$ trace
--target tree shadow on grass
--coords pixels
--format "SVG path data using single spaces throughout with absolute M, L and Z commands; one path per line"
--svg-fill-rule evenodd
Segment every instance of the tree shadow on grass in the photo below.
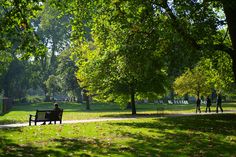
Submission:
M 202 115 L 184 116 L 172 117 L 168 117 L 160 119 L 155 115 L 149 115 L 144 114 L 144 115 L 136 116 L 141 118 L 144 117 L 151 118 L 155 118 L 157 117 L 160 122 L 146 123 L 147 122 L 128 123 L 130 122 L 124 123 L 126 122 L 115 123 L 118 125 L 125 125 L 130 126 L 136 128 L 146 128 L 167 129 L 175 129 L 188 130 L 206 132 L 225 135 L 231 135 L 236 134 L 236 114 L 230 114 Z
M 174 118 L 175 117 L 163 119 L 162 121 L 171 125 L 173 125 L 177 128 L 183 130 L 189 130 L 202 132 L 209 133 L 219 134 L 228 136 L 232 135 L 236 135 L 236 114 L 217 114 L 213 115 L 206 115 L 182 117 Z
M 236 115 L 232 114 L 220 115 L 197 116 L 185 117 L 170 118 L 158 119 L 157 123 L 156 121 L 150 122 L 124 123 L 120 122 L 114 123 L 111 125 L 127 126 L 131 127 L 135 129 L 144 129 L 149 131 L 149 134 L 145 134 L 138 132 L 134 133 L 125 131 L 120 131 L 120 135 L 135 139 L 136 140 L 128 143 L 129 147 L 137 151 L 137 156 L 234 156 L 235 154 L 236 142 L 235 138 L 227 140 L 231 136 L 236 136 Z
M 109 154 L 115 154 L 118 152 L 112 148 L 116 146 L 110 142 L 112 141 L 107 141 L 102 139 L 90 138 L 62 138 L 60 139 L 54 139 L 54 141 L 60 143 L 57 147 L 58 148 L 63 150 L 67 152 L 71 156 L 92 156 L 96 155 L 105 156 Z
M 52 156 L 63 156 L 63 155 L 60 151 L 50 150 L 43 150 L 39 147 L 35 147 L 28 145 L 23 145 L 16 143 L 15 143 L 11 140 L 1 137 L 0 138 L 0 157 L 35 157 Z
M 213 136 L 210 140 L 209 137 L 205 135 L 201 135 L 193 133 L 193 134 L 186 133 L 182 132 L 177 132 L 173 133 L 163 132 L 164 135 L 156 137 L 154 136 L 150 136 L 136 133 L 134 134 L 126 132 L 122 132 L 123 136 L 124 136 L 128 134 L 129 138 L 131 138 L 135 139 L 134 141 L 130 142 L 128 142 L 128 147 L 132 150 L 137 150 L 132 154 L 135 156 L 231 156 L 235 155 L 235 148 L 236 144 L 230 144 L 221 140 L 217 138 L 213 138 Z
M 125 114 L 109 114 L 103 115 L 100 117 L 119 118 L 156 118 L 170 116 L 174 114 L 159 113 L 150 113 L 144 114 L 146 113 L 142 114 L 138 114 L 134 115 L 130 114 L 123 113 Z M 179 115 L 181 115 L 180 113 Z
M 228 141 L 224 139 L 228 136 L 236 136 L 236 115 L 232 114 L 222 114 L 220 115 L 195 116 L 183 117 L 176 117 L 159 119 L 148 122 L 144 121 L 116 122 L 109 123 L 109 125 L 121 127 L 128 127 L 130 130 L 122 129 L 111 130 L 111 134 L 115 134 L 115 139 L 101 139 L 89 137 L 83 137 L 71 138 L 63 137 L 50 139 L 50 141 L 45 141 L 51 143 L 45 148 L 40 147 L 40 142 L 38 145 L 36 140 L 36 146 L 31 144 L 21 144 L 6 138 L 2 134 L 0 137 L 0 157 L 18 157 L 22 156 L 27 157 L 35 156 L 39 157 L 48 156 L 58 157 L 71 156 L 144 156 L 142 157 L 153 156 L 234 156 L 235 154 L 236 143 L 235 138 L 231 139 Z M 5 130 L 8 132 L 20 132 L 21 128 L 13 128 Z M 128 139 L 126 142 L 121 143 L 114 141 L 120 138 L 121 141 Z M 143 129 L 145 131 L 139 131 Z
M 44 157 L 48 156 L 52 157 L 56 157 L 83 156 L 81 157 L 97 156 L 118 155 L 116 154 L 122 155 L 122 153 L 127 148 L 121 148 L 117 149 L 117 146 L 110 141 L 106 141 L 98 139 L 90 138 L 86 139 L 86 138 L 77 139 L 79 138 L 66 138 L 54 139 L 50 142 L 55 142 L 57 146 L 52 148 L 50 147 L 42 149 L 43 148 L 26 145 L 22 145 L 15 143 L 11 140 L 0 137 L 0 145 L 1 143 L 0 150 L 0 157 Z
M 109 155 L 111 156 L 119 154 L 120 155 L 124 156 L 126 155 L 122 155 L 123 150 L 127 149 L 125 148 L 121 148 L 117 149 L 118 147 L 114 142 L 113 144 L 112 139 L 102 139 L 83 137 L 75 138 L 71 138 L 63 137 L 50 139 L 49 141 L 39 141 L 35 141 L 35 144 L 29 143 L 25 144 L 21 144 L 18 140 L 19 143 L 10 139 L 8 139 L 3 135 L 4 136 L 0 136 L 0 157 L 44 157 L 48 156 L 53 157 L 59 157 L 80 156 L 84 157 L 93 156 L 105 156 Z M 4 131 L 13 132 L 19 132 L 22 130 L 19 128 L 8 128 Z M 47 146 L 41 147 L 41 143 L 46 143 Z

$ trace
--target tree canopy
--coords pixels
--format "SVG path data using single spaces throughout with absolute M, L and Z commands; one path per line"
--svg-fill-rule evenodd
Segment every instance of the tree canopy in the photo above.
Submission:
M 61 77 L 66 80 L 59 82 L 68 86 L 67 90 L 75 95 L 76 91 L 71 88 L 77 88 L 77 80 L 89 94 L 100 100 L 106 100 L 126 103 L 130 101 L 133 106 L 132 111 L 135 115 L 135 98 L 148 98 L 157 94 L 163 94 L 174 79 L 185 71 L 186 67 L 191 68 L 178 79 L 188 76 L 200 79 L 203 83 L 210 82 L 209 88 L 215 84 L 213 88 L 220 90 L 224 90 L 232 78 L 232 71 L 236 79 L 236 28 L 235 12 L 236 2 L 224 0 L 144 0 L 96 0 L 92 1 L 88 0 L 50 0 L 46 1 L 34 0 L 13 0 L 11 1 L 1 1 L 0 14 L 0 30 L 1 34 L 0 45 L 0 61 L 3 65 L 0 69 L 0 79 L 4 80 L 10 69 L 13 62 L 23 58 L 41 62 L 41 75 L 39 81 L 45 93 L 49 92 L 43 83 L 49 81 L 49 76 Z M 69 46 L 73 47 L 67 51 L 72 52 L 71 58 L 62 55 L 61 59 L 57 61 L 57 55 Z M 207 74 L 194 69 L 209 69 L 209 65 L 213 71 L 206 75 L 212 80 L 198 78 L 198 74 L 202 76 Z M 73 76 L 76 69 L 77 79 Z M 231 68 L 225 66 L 231 63 Z M 57 72 L 62 73 L 57 76 Z M 204 87 L 209 87 L 206 83 Z
M 106 36 L 108 31 L 106 27 L 110 24 L 112 30 L 129 26 L 134 30 L 147 33 L 151 29 L 158 29 L 159 33 L 159 43 L 161 43 L 163 51 L 169 54 L 173 51 L 185 57 L 192 56 L 192 62 L 195 62 L 203 56 L 210 54 L 214 55 L 216 49 L 231 55 L 230 56 L 233 61 L 232 66 L 235 74 L 235 50 L 234 45 L 235 37 L 234 33 L 235 23 L 234 19 L 235 15 L 234 6 L 236 6 L 234 1 L 229 2 L 224 0 L 214 1 L 207 1 L 193 0 L 189 1 L 185 0 L 178 0 L 172 1 L 168 0 L 154 1 L 118 1 L 120 0 L 112 1 L 106 1 L 106 2 L 98 0 L 92 1 L 69 1 L 65 0 L 59 2 L 55 1 L 55 4 L 62 7 L 65 11 L 71 13 L 73 16 L 73 24 L 72 31 L 75 39 L 82 41 L 87 40 L 84 38 L 88 27 L 93 31 L 97 29 L 101 31 L 97 34 L 101 36 Z M 154 22 L 149 23 L 151 18 Z M 177 61 L 180 57 L 176 57 Z M 140 24 L 137 23 L 138 20 Z

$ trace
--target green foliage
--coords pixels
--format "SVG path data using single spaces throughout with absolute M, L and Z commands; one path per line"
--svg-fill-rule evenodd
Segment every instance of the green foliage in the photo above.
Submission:
M 232 83 L 233 81 L 231 73 L 227 73 L 227 71 L 223 72 L 223 68 L 228 69 L 230 69 L 229 64 L 226 65 L 228 66 L 222 67 L 222 64 L 224 64 L 230 61 L 224 56 L 221 57 L 223 58 L 219 58 L 217 64 L 220 66 L 213 66 L 213 63 L 211 59 L 202 59 L 194 68 L 190 70 L 190 69 L 186 70 L 182 75 L 175 80 L 174 84 L 174 88 L 177 94 L 182 95 L 188 94 L 194 96 L 205 96 L 211 94 L 215 89 L 217 92 L 222 92 L 227 90 Z M 214 68 L 217 67 L 219 68 Z
M 59 81 L 58 79 L 61 90 L 66 93 L 71 98 L 76 97 L 78 101 L 82 101 L 81 98 L 81 90 L 75 74 L 77 72 L 78 68 L 70 57 L 70 50 L 65 50 L 67 51 L 62 52 L 58 58 L 58 65 L 56 73 L 57 73 L 57 77 L 60 78 Z
M 88 0 L 80 1 L 75 1 L 61 0 L 60 2 L 56 1 L 51 2 L 60 7 L 64 12 L 72 14 L 72 32 L 75 40 L 84 41 L 88 39 L 86 35 L 88 32 L 86 28 L 90 28 L 98 37 L 100 41 L 104 41 L 108 47 L 115 40 L 110 37 L 118 38 L 116 37 L 120 36 L 118 41 L 128 43 L 125 38 L 135 32 L 139 32 L 141 43 L 150 42 L 142 38 L 142 37 L 151 33 L 155 37 L 153 38 L 149 36 L 150 40 L 155 40 L 149 44 L 156 42 L 158 46 L 157 50 L 165 54 L 166 63 L 168 66 L 167 73 L 174 77 L 180 75 L 186 66 L 193 68 L 193 66 L 202 56 L 214 55 L 214 50 L 220 50 L 229 54 L 233 60 L 235 52 L 232 52 L 232 44 L 229 37 L 233 37 L 232 31 L 226 32 L 227 23 L 225 14 L 226 9 L 234 6 L 236 2 L 227 2 L 223 0 L 206 2 L 200 1 L 179 0 L 171 1 L 138 1 L 134 0 L 116 1 L 105 1 L 96 0 L 92 2 Z M 227 18 L 234 19 L 234 11 Z M 229 23 L 228 26 L 233 30 L 233 23 Z M 158 30 L 158 35 L 152 32 Z M 130 37 L 135 42 L 137 38 Z M 109 35 L 110 30 L 114 32 Z
M 0 46 L 0 51 L 5 51 L 6 53 L 7 51 L 6 56 L 12 55 L 12 53 L 17 54 L 22 57 L 24 58 L 28 58 L 32 55 L 42 55 L 40 49 L 37 47 L 41 47 L 38 39 L 34 32 L 34 28 L 31 25 L 31 20 L 38 14 L 39 10 L 41 10 L 42 5 L 40 5 L 41 1 L 36 0 L 32 1 L 25 0 L 19 1 L 9 1 L 1 0 L 0 3 L 1 3 L 0 14 L 1 14 L 0 21 L 1 25 L 0 28 L 0 32 L 1 36 L 0 41 L 1 45 Z M 4 53 L 1 53 L 0 58 L 5 57 Z
M 33 24 L 34 22 L 35 27 L 37 27 L 37 34 L 40 38 L 44 45 L 48 47 L 49 49 L 51 58 L 55 57 L 56 53 L 59 53 L 65 49 L 69 45 L 69 41 L 71 29 L 69 24 L 70 20 L 70 16 L 65 14 L 61 16 L 61 11 L 54 7 L 50 5 L 50 1 L 48 1 L 43 4 L 43 8 L 39 13 L 37 17 L 38 18 L 35 18 Z M 56 60 L 53 61 L 54 58 L 50 60 L 53 62 Z
M 232 68 L 232 61 L 229 56 L 230 55 L 225 54 L 222 52 L 216 52 L 216 55 L 212 57 L 212 62 L 213 66 L 216 70 L 217 72 L 212 79 L 213 79 L 212 82 L 214 82 L 214 88 L 217 92 L 221 92 L 226 93 L 230 90 L 231 90 L 233 82 L 234 82 Z
M 46 86 L 48 93 L 46 93 L 50 96 L 54 97 L 55 93 L 59 91 L 60 87 L 59 86 L 59 82 L 58 84 L 59 80 L 58 80 L 59 78 L 54 75 L 50 75 L 46 81 L 44 82 Z
M 29 77 L 28 77 L 26 68 L 27 66 L 27 62 L 24 62 L 16 59 L 12 61 L 9 66 L 8 69 L 5 74 L 2 81 L 3 84 L 4 96 L 11 98 L 15 98 L 19 99 L 24 98 L 26 94 L 26 90 L 28 89 L 29 83 L 28 84 Z
M 132 2 L 125 1 L 121 3 L 116 2 L 106 3 L 107 7 L 100 6 L 96 12 L 96 14 L 92 14 L 93 20 L 91 27 L 91 35 L 94 42 L 79 42 L 79 49 L 74 51 L 78 57 L 78 64 L 79 70 L 77 74 L 80 84 L 89 91 L 91 95 L 96 95 L 96 98 L 103 101 L 111 101 L 113 100 L 124 104 L 131 100 L 129 96 L 136 95 L 150 95 L 147 93 L 154 93 L 161 94 L 165 92 L 166 71 L 164 65 L 162 55 L 158 50 L 159 30 L 152 27 L 159 22 L 148 16 L 154 14 L 154 9 L 149 2 L 146 3 L 130 1 Z M 114 17 L 110 16 L 114 13 Z

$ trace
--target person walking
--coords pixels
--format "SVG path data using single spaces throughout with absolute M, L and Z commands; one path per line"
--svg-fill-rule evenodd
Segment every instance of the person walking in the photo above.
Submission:
M 201 106 L 201 101 L 199 97 L 198 95 L 196 102 L 196 112 L 197 114 L 199 110 L 199 113 L 201 113 L 200 104 Z
M 205 110 L 206 114 L 208 110 L 210 114 L 211 111 L 210 107 L 211 105 L 211 98 L 210 100 L 209 96 L 207 96 L 206 103 L 206 112 Z
M 222 100 L 220 92 L 217 97 L 216 109 L 216 113 L 218 113 L 218 109 L 219 107 L 222 113 L 223 113 L 222 104 Z

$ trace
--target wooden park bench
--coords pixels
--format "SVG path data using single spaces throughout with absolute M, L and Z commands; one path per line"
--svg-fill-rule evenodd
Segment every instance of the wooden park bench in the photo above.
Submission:
M 59 113 L 57 110 L 57 112 L 53 110 L 36 110 L 36 114 L 34 115 L 30 115 L 29 120 L 29 125 L 31 125 L 31 122 L 34 122 L 35 125 L 37 125 L 37 122 L 50 122 L 50 124 L 53 120 L 55 125 L 57 120 L 58 122 L 59 120 L 60 124 L 62 123 L 62 119 L 63 109 L 61 109 Z

